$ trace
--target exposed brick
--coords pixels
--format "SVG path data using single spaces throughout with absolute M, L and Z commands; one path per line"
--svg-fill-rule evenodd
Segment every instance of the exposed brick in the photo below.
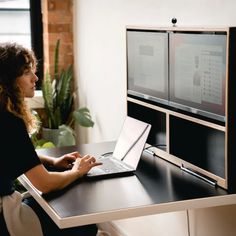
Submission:
M 48 10 L 51 11 L 56 9 L 56 5 L 55 1 L 51 0 L 49 0 L 48 3 Z
M 67 52 L 69 54 L 73 54 L 73 47 L 72 43 L 70 43 L 64 44 L 66 43 L 62 44 L 60 47 L 60 50 L 63 52 Z
M 62 43 L 72 43 L 73 41 L 73 37 L 72 33 L 53 33 L 49 34 L 49 35 L 48 39 L 50 43 L 51 44 L 55 44 L 58 38 L 59 39 L 60 39 Z
M 63 64 L 66 65 L 73 65 L 74 59 L 73 55 L 65 55 L 63 59 L 64 59 Z
M 45 70 L 49 70 L 53 74 L 54 56 L 56 41 L 60 38 L 59 64 L 59 68 L 66 68 L 69 64 L 73 64 L 74 59 L 73 56 L 73 13 L 72 9 L 73 5 L 73 0 L 42 0 L 43 4 L 43 9 L 42 7 L 43 15 L 43 23 L 44 35 L 43 37 L 45 45 L 44 50 L 44 54 Z
M 59 64 L 61 68 L 66 68 L 69 66 L 67 65 L 73 64 L 73 53 L 71 53 L 71 51 L 60 50 L 59 55 Z M 55 47 L 51 46 L 50 49 L 50 59 L 49 57 L 50 64 L 54 64 L 54 57 Z M 65 46 L 64 48 L 66 48 Z
M 59 11 L 57 10 L 63 11 L 67 11 L 71 10 L 72 1 L 70 0 L 49 0 L 48 3 L 48 10 L 51 11 Z
M 48 13 L 48 0 L 41 0 L 41 7 L 43 14 L 43 15 L 47 15 Z
M 56 12 L 50 12 L 50 14 L 48 14 L 48 22 L 53 23 L 70 23 L 70 25 L 73 21 L 73 14 L 70 12 L 60 12 L 54 11 Z
M 66 45 L 61 43 L 60 46 L 59 53 L 65 55 L 63 54 L 70 55 L 72 54 L 72 50 L 67 48 L 71 48 L 72 46 L 73 45 L 68 46 L 70 45 Z
M 52 0 L 48 0 L 48 11 L 51 11 L 56 9 L 56 5 L 55 1 Z
M 71 25 L 69 24 L 54 24 L 52 23 L 48 25 L 48 28 L 49 32 L 54 33 L 71 32 Z

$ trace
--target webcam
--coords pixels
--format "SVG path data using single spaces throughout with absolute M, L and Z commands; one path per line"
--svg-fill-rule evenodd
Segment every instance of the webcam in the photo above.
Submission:
M 176 26 L 177 20 L 176 18 L 172 18 L 171 21 L 174 27 Z

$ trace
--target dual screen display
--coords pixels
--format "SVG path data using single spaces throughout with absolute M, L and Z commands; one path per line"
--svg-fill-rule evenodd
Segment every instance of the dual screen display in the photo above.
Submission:
M 127 60 L 128 94 L 166 105 L 178 109 L 223 122 L 225 121 L 225 97 L 226 75 L 226 51 L 227 41 L 226 32 L 202 32 L 154 31 L 150 31 L 127 29 Z

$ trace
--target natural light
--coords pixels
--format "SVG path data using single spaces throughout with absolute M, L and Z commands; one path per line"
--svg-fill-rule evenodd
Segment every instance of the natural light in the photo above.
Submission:
M 0 42 L 16 42 L 26 47 L 31 48 L 31 42 L 30 19 L 30 13 L 29 0 L 0 0 Z

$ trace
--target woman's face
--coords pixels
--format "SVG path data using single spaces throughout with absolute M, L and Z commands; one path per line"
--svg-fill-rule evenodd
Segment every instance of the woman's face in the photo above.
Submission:
M 30 98 L 34 96 L 34 94 L 36 86 L 36 82 L 38 81 L 38 77 L 35 75 L 35 71 L 32 69 L 28 69 L 30 70 L 25 70 L 23 75 L 17 78 L 16 80 L 18 85 L 21 89 L 23 93 L 24 97 Z

